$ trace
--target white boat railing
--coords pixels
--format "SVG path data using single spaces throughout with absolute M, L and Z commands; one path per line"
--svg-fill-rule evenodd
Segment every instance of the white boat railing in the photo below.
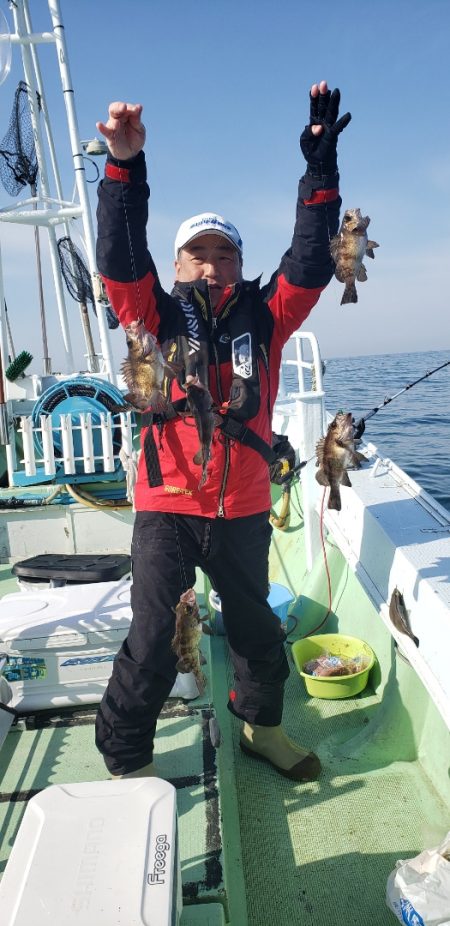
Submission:
M 96 473 L 113 473 L 117 471 L 124 459 L 133 457 L 133 433 L 136 427 L 131 412 L 123 412 L 113 418 L 110 412 L 100 413 L 98 420 L 93 420 L 91 412 L 78 414 L 74 419 L 70 414 L 59 414 L 59 426 L 51 415 L 40 415 L 40 426 L 36 426 L 31 416 L 22 417 L 18 433 L 22 436 L 23 458 L 15 464 L 22 464 L 24 477 L 37 477 L 39 468 L 46 477 L 85 476 Z M 17 469 L 13 475 L 14 484 L 23 482 Z M 42 456 L 38 451 L 40 446 L 42 450 Z
M 273 429 L 276 433 L 286 434 L 298 455 L 298 461 L 307 464 L 301 469 L 302 495 L 307 570 L 311 570 L 316 556 L 321 546 L 319 519 L 316 510 L 318 487 L 315 476 L 316 445 L 321 436 L 326 432 L 327 424 L 323 386 L 323 365 L 317 340 L 313 333 L 299 330 L 289 340 L 287 350 L 294 353 L 294 357 L 283 357 L 280 375 L 280 385 L 274 410 Z M 306 350 L 312 359 L 306 359 Z M 309 374 L 309 383 L 305 374 Z

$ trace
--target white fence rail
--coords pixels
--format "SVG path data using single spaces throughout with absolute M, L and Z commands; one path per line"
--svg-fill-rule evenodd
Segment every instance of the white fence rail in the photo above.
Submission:
M 59 414 L 60 425 L 56 425 L 51 415 L 40 415 L 40 427 L 36 427 L 31 416 L 22 417 L 18 431 L 22 435 L 23 449 L 23 457 L 20 461 L 24 468 L 25 476 L 36 477 L 38 467 L 42 466 L 46 476 L 59 475 L 90 474 L 100 471 L 111 473 L 118 469 L 120 449 L 128 458 L 133 454 L 133 430 L 137 427 L 132 421 L 132 412 L 122 412 L 114 422 L 111 413 L 100 413 L 98 420 L 93 422 L 91 413 L 79 413 L 74 418 L 69 414 Z M 114 439 L 120 429 L 120 447 L 114 453 Z M 39 444 L 42 448 L 42 455 L 39 455 Z

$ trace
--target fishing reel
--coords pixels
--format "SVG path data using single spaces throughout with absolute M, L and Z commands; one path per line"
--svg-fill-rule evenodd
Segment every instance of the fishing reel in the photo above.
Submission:
M 294 449 L 285 435 L 279 435 L 272 432 L 272 451 L 276 454 L 277 458 L 269 465 L 270 481 L 274 484 L 283 486 L 293 478 L 296 467 L 296 457 Z

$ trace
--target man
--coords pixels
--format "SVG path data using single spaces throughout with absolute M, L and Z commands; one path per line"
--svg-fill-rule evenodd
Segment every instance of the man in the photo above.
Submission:
M 148 188 L 143 150 L 145 135 L 140 105 L 112 103 L 107 124 L 97 123 L 110 148 L 104 178 L 99 187 L 97 260 L 111 302 L 123 326 L 140 318 L 158 340 L 164 356 L 181 370 L 176 379 L 167 380 L 168 413 L 154 417 L 150 408 L 143 416 L 142 445 L 135 496 L 136 517 L 132 545 L 133 581 L 131 596 L 133 618 L 129 634 L 115 661 L 112 675 L 97 715 L 96 742 L 113 777 L 153 775 L 153 743 L 157 718 L 176 678 L 176 658 L 170 646 L 174 631 L 174 610 L 181 593 L 195 583 L 195 566 L 203 568 L 219 595 L 235 673 L 235 685 L 227 707 L 242 721 L 241 746 L 246 755 L 267 761 L 281 774 L 296 781 L 316 779 L 321 767 L 317 756 L 290 741 L 281 727 L 284 683 L 289 673 L 280 623 L 267 604 L 268 576 L 270 487 L 268 470 L 272 410 L 277 393 L 282 346 L 306 318 L 334 273 L 328 241 L 338 230 L 340 204 L 336 152 L 338 135 L 351 119 L 349 112 L 338 121 L 340 94 L 323 81 L 310 89 L 310 122 L 299 139 L 308 169 L 300 184 L 293 240 L 277 271 L 266 285 L 244 280 L 242 272 L 243 244 L 235 225 L 211 212 L 183 221 L 175 239 L 175 287 L 170 295 L 162 289 L 146 241 Z M 196 375 L 209 389 L 222 421 L 215 431 L 205 485 L 199 488 L 200 465 L 194 462 L 199 440 L 192 419 L 186 416 L 186 383 Z

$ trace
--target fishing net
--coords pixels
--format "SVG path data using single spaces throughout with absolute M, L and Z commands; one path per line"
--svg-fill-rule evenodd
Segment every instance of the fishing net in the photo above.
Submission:
M 69 293 L 76 302 L 86 305 L 90 303 L 95 311 L 95 302 L 90 274 L 79 251 L 69 236 L 59 239 L 57 245 L 62 275 L 66 284 Z M 105 305 L 108 327 L 113 330 L 119 326 L 119 320 L 110 305 Z
M 0 179 L 7 193 L 13 197 L 17 196 L 23 187 L 27 185 L 35 187 L 38 172 L 38 168 L 28 94 L 28 86 L 24 81 L 20 81 L 16 90 L 8 129 L 0 145 Z M 39 93 L 37 96 L 37 101 L 39 109 L 41 108 Z

